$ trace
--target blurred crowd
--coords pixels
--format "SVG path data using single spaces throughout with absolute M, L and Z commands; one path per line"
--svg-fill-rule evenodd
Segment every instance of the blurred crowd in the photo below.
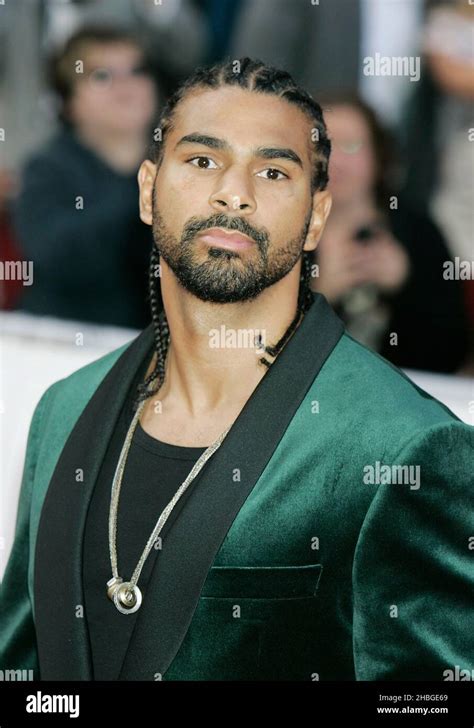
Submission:
M 474 5 L 467 0 L 333 0 L 321 3 L 305 0 L 19 0 L 2 8 L 6 21 L 0 29 L 0 111 L 4 119 L 0 176 L 0 308 L 41 315 L 142 329 L 151 321 L 147 280 L 152 239 L 150 229 L 139 220 L 137 170 L 147 155 L 156 120 L 168 94 L 200 64 L 249 55 L 288 70 L 322 105 L 332 144 L 329 177 L 334 206 L 314 258 L 312 287 L 325 295 L 346 324 L 350 334 L 400 367 L 459 374 L 474 375 L 474 281 L 473 202 L 474 150 Z M 367 58 L 383 63 L 383 58 L 408 58 L 406 74 L 368 72 Z M 33 286 L 6 274 L 12 261 L 33 261 Z

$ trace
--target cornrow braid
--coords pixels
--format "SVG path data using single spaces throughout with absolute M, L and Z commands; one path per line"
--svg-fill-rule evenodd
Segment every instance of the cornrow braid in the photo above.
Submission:
M 158 128 L 161 132 L 160 139 L 152 142 L 149 156 L 159 167 L 163 160 L 165 140 L 173 126 L 175 111 L 180 102 L 193 90 L 236 85 L 251 91 L 277 95 L 300 108 L 312 121 L 312 150 L 313 172 L 311 180 L 311 195 L 317 190 L 324 190 L 328 182 L 328 165 L 331 146 L 320 105 L 301 87 L 297 85 L 289 73 L 275 68 L 260 61 L 246 57 L 238 60 L 227 60 L 209 67 L 198 68 L 195 73 L 186 79 L 169 98 L 160 116 Z M 169 328 L 165 311 L 160 305 L 159 276 L 159 251 L 153 242 L 150 260 L 149 279 L 149 295 L 154 333 L 156 360 L 155 368 L 145 380 L 138 385 L 134 407 L 135 411 L 140 402 L 158 392 L 164 382 L 166 358 L 170 339 Z M 264 352 L 274 358 L 278 355 L 297 327 L 302 318 L 313 303 L 313 296 L 310 285 L 312 254 L 309 250 L 302 253 L 301 271 L 296 315 L 279 341 L 274 346 L 265 346 Z M 259 362 L 269 368 L 272 364 L 263 356 Z
M 266 346 L 264 351 L 273 357 L 277 356 L 285 345 L 297 327 L 300 321 L 313 302 L 313 295 L 310 288 L 311 266 L 311 258 L 308 252 L 303 253 L 300 280 L 297 311 L 293 320 L 279 341 L 273 346 Z M 259 361 L 269 368 L 272 364 L 263 356 Z
M 165 375 L 165 365 L 170 336 L 169 335 L 169 328 L 164 309 L 160 309 L 160 296 L 158 288 L 159 254 L 158 249 L 153 242 L 151 253 L 148 279 L 149 289 L 149 296 L 152 318 L 152 323 L 154 331 L 155 350 L 157 354 L 157 360 L 155 368 L 145 380 L 139 384 L 137 389 L 138 395 L 134 403 L 133 409 L 136 410 L 140 403 L 142 401 L 158 391 L 164 381 Z M 153 390 L 149 392 L 149 386 L 154 379 L 159 379 Z

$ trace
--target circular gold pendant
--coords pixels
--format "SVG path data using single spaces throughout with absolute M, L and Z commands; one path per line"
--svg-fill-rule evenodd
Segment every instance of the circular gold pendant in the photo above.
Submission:
M 116 607 L 122 614 L 130 614 L 135 612 L 140 608 L 142 601 L 142 595 L 139 587 L 128 582 L 125 582 L 117 585 L 113 594 L 113 600 Z

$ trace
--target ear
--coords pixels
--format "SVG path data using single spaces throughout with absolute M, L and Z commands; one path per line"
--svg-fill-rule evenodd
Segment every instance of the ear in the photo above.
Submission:
M 151 226 L 153 221 L 152 214 L 152 204 L 154 185 L 156 174 L 156 165 L 149 160 L 145 160 L 140 166 L 137 177 L 140 189 L 139 198 L 139 207 L 140 217 L 143 222 Z
M 313 196 L 313 210 L 303 250 L 308 251 L 315 250 L 318 244 L 331 209 L 332 203 L 332 197 L 329 190 L 315 192 Z

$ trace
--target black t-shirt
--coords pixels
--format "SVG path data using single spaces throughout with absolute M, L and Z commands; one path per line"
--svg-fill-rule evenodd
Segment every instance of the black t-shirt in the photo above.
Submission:
M 107 582 L 112 576 L 108 538 L 108 523 L 112 482 L 122 446 L 133 415 L 132 405 L 138 383 L 143 380 L 150 360 L 146 357 L 135 377 L 107 450 L 92 497 L 86 523 L 84 544 L 83 577 L 86 616 L 89 630 L 93 662 L 94 680 L 117 680 L 136 621 L 142 608 L 131 614 L 121 614 L 107 595 Z M 159 441 L 144 431 L 138 422 L 127 457 L 120 492 L 117 522 L 117 551 L 118 573 L 124 581 L 130 580 L 140 557 L 161 513 L 186 478 L 199 456 L 205 451 L 206 447 L 182 447 Z M 144 603 L 147 598 L 147 586 L 155 560 L 162 551 L 153 547 L 145 562 L 138 581 Z M 164 550 L 167 530 L 172 526 L 191 491 L 199 485 L 199 474 L 176 504 L 160 534 Z M 185 556 L 185 544 L 183 544 L 183 559 Z

